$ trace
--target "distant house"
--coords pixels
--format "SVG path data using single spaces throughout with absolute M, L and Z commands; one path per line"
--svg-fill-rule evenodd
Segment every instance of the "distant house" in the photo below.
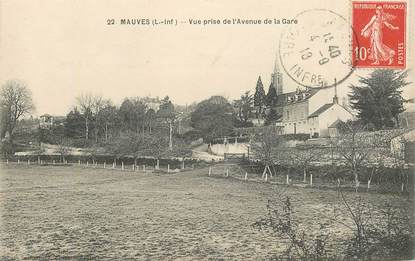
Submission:
M 52 128 L 52 127 L 54 123 L 54 117 L 52 115 L 46 114 L 44 114 L 40 116 L 39 127 L 43 129 L 48 129 Z
M 43 129 L 50 129 L 55 126 L 60 125 L 64 125 L 64 120 L 65 122 L 66 117 L 62 116 L 53 116 L 48 114 L 44 114 L 40 116 L 39 117 L 39 127 Z

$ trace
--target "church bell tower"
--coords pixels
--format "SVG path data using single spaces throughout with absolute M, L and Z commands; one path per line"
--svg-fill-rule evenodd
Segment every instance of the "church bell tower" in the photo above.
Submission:
M 272 74 L 271 75 L 271 83 L 275 89 L 276 91 L 277 96 L 282 94 L 283 92 L 283 83 L 282 74 L 280 71 L 279 64 L 278 53 L 275 58 L 274 70 Z

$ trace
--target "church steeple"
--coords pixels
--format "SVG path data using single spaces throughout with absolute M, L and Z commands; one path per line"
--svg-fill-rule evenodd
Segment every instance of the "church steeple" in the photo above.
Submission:
M 280 71 L 279 64 L 278 54 L 276 54 L 274 65 L 274 70 L 272 74 L 271 75 L 271 83 L 275 89 L 276 90 L 276 94 L 279 95 L 283 93 L 283 82 L 282 75 Z

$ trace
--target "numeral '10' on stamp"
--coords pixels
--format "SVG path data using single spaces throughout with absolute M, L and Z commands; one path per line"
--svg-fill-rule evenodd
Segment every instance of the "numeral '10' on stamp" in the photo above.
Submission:
M 405 37 L 406 31 L 406 14 L 407 6 L 405 2 L 375 2 L 353 1 L 352 11 L 353 27 L 356 37 L 353 37 L 353 48 L 352 57 L 354 66 L 360 68 L 378 68 L 376 67 L 403 69 L 406 67 L 406 41 Z

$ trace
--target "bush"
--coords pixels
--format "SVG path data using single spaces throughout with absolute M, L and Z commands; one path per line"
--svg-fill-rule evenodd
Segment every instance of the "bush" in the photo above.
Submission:
M 288 196 L 287 196 L 282 206 L 276 201 L 269 200 L 267 206 L 267 216 L 254 223 L 254 227 L 260 229 L 270 229 L 277 237 L 281 237 L 288 240 L 288 245 L 282 254 L 274 254 L 270 259 L 283 260 L 326 260 L 329 256 L 326 248 L 329 237 L 324 225 L 320 223 L 320 232 L 315 235 L 308 234 L 303 230 L 299 228 L 299 224 L 294 215 L 294 209 Z

